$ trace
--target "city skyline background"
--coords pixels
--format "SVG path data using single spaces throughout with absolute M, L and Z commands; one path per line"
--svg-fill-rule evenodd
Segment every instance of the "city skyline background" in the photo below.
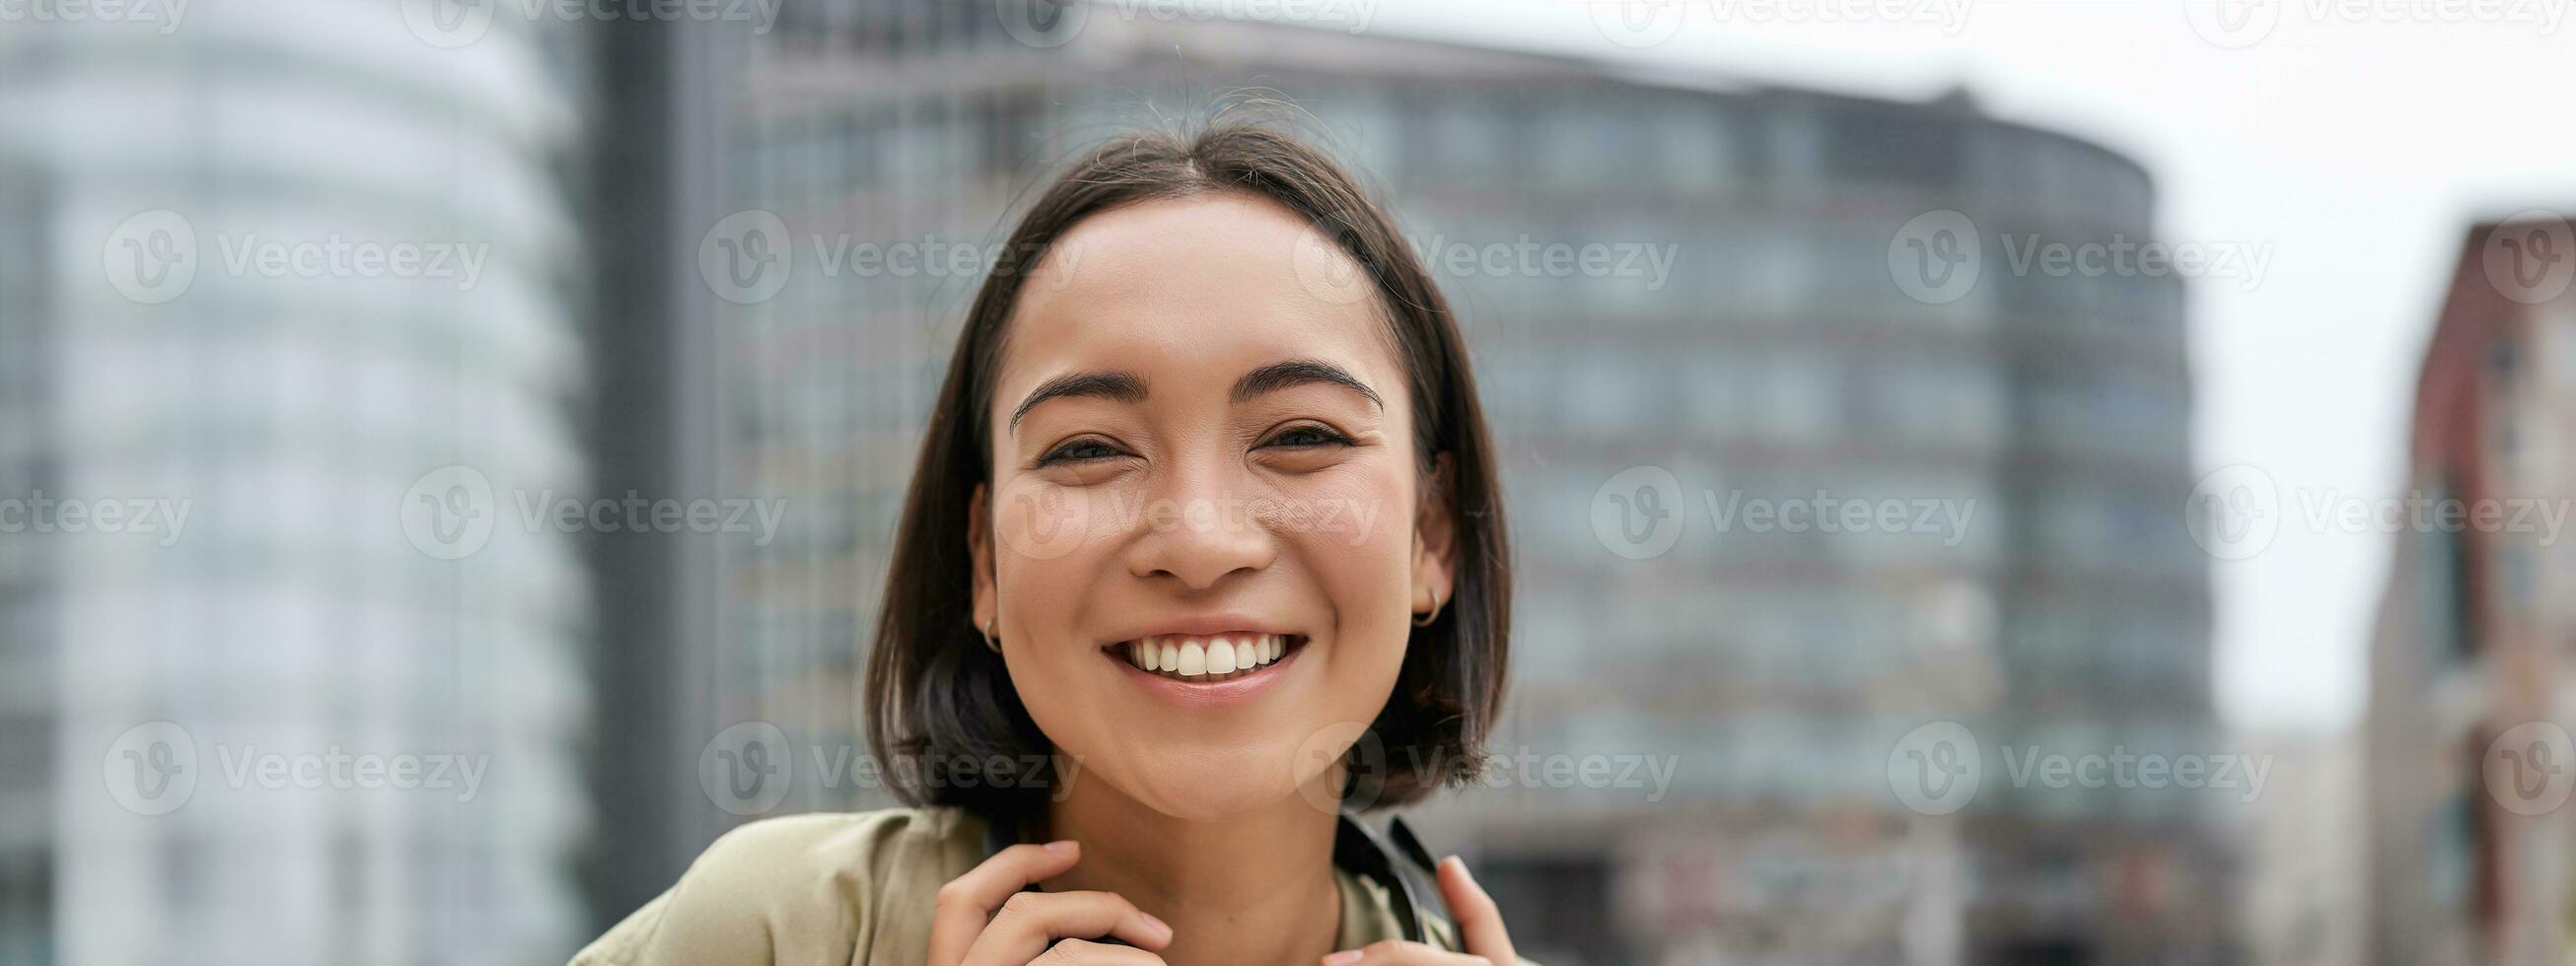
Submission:
M 863 749 L 857 678 L 925 409 L 983 265 L 936 261 L 997 242 L 1046 172 L 1102 135 L 1254 115 L 1318 138 L 1384 200 L 1458 310 L 1497 436 L 1524 581 L 1501 751 L 1670 762 L 1653 791 L 1507 780 L 1420 809 L 1433 848 L 1467 855 L 1533 956 L 1550 963 L 2549 963 L 2576 946 L 2575 774 L 2548 764 L 2576 756 L 2576 607 L 2550 602 L 2576 565 L 2557 533 L 2464 536 L 2310 516 L 2418 491 L 2555 506 L 2576 502 L 2576 231 L 2576 58 L 2564 0 L 2478 5 L 2191 0 L 2176 5 L 1694 0 L 1168 0 L 744 3 L 665 20 L 495 0 L 282 1 L 1 19 L 0 212 L 0 515 L 129 502 L 170 531 L 0 534 L 0 961 L 551 961 L 661 889 L 724 829 L 768 815 L 888 805 L 886 791 L 822 756 Z M 1801 532 L 1720 521 L 1720 499 L 1792 506 L 1809 497 L 1897 501 L 1925 514 L 1879 532 Z M 2239 766 L 2230 788 L 2055 783 L 2012 753 Z M 303 785 L 294 755 L 346 750 L 375 765 L 464 765 L 465 786 Z M 1635 272 L 1500 270 L 1443 256 L 1518 241 L 1627 250 Z M 2058 266 L 2047 248 L 2208 253 L 2185 277 Z M 899 249 L 925 270 L 860 270 Z

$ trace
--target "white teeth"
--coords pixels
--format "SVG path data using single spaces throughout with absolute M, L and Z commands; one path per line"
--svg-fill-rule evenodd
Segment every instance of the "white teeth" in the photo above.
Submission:
M 1194 641 L 1179 635 L 1143 637 L 1127 645 L 1126 658 L 1140 669 L 1166 676 L 1206 682 L 1228 680 L 1241 677 L 1279 660 L 1284 655 L 1288 641 L 1284 635 L 1268 634 L 1216 635 Z

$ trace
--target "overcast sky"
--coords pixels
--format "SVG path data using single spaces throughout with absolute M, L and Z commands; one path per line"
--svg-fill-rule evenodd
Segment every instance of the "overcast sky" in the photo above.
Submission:
M 2141 161 L 2158 181 L 2158 231 L 2165 241 L 2247 246 L 2273 256 L 2259 286 L 2219 277 L 2191 282 L 2189 308 L 2196 399 L 2195 460 L 2201 472 L 2249 463 L 2274 481 L 2286 519 L 2276 538 L 2248 559 L 2215 561 L 2217 702 L 2227 723 L 2248 728 L 2327 729 L 2351 724 L 2367 702 L 2365 648 L 2393 537 L 2311 531 L 2302 508 L 2399 494 L 2414 372 L 2468 223 L 2536 207 L 2576 211 L 2576 48 L 2566 0 L 2136 0 L 1904 0 L 1876 5 L 1632 0 L 1627 30 L 1605 29 L 1587 0 L 1317 0 L 1388 34 L 1439 36 L 1562 53 L 1708 66 L 1752 80 L 1914 100 L 1965 85 L 1991 114 L 2092 139 Z M 1893 12 L 1855 21 L 1845 10 Z

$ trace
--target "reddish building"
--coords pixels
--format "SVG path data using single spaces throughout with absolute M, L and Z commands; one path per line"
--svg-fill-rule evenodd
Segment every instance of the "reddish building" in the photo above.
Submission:
M 2419 378 L 2398 540 L 2372 646 L 2372 698 L 2367 727 L 2368 947 L 2377 962 L 2396 964 L 2561 964 L 2576 953 L 2576 807 L 2567 800 L 2576 769 L 2567 736 L 2576 720 L 2576 535 L 2558 531 L 2576 494 L 2576 248 L 2566 216 L 2536 211 L 2475 227 L 2465 242 Z

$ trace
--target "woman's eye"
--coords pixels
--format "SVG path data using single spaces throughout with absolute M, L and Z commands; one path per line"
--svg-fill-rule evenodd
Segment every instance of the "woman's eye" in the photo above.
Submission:
M 1081 439 L 1065 443 L 1047 453 L 1040 461 L 1040 465 L 1051 465 L 1059 463 L 1102 459 L 1119 455 L 1118 450 L 1103 441 L 1094 439 Z
M 1288 429 L 1273 437 L 1268 445 L 1295 448 L 1306 448 L 1329 445 L 1345 445 L 1352 441 L 1346 436 L 1321 425 L 1305 425 Z

